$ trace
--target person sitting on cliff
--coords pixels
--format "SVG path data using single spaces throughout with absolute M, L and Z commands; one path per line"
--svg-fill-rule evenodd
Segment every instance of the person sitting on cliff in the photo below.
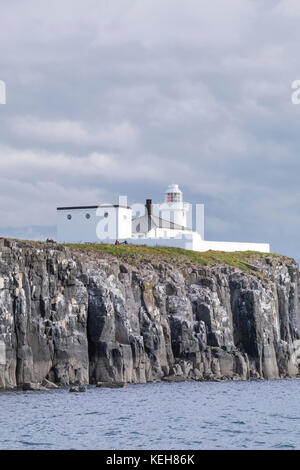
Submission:
M 115 243 L 115 245 L 119 245 L 120 244 L 119 240 L 116 240 Z

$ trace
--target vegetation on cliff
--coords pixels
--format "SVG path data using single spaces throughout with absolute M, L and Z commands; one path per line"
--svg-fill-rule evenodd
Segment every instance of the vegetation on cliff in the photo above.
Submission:
M 263 253 L 254 251 L 226 252 L 209 250 L 205 252 L 197 252 L 178 248 L 158 246 L 154 247 L 131 245 L 120 245 L 102 244 L 70 244 L 64 245 L 74 249 L 97 251 L 111 255 L 127 263 L 136 265 L 140 262 L 148 263 L 159 262 L 166 262 L 178 267 L 185 265 L 203 265 L 203 266 L 223 264 L 237 268 L 247 272 L 253 271 L 257 272 L 257 267 L 253 263 L 258 260 L 272 259 L 276 258 L 280 261 L 294 260 L 278 254 L 270 253 Z

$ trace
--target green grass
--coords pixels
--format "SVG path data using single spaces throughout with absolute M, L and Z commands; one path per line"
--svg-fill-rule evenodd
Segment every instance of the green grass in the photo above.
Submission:
M 254 251 L 226 252 L 209 250 L 205 252 L 196 252 L 179 248 L 159 246 L 151 247 L 143 245 L 130 245 L 94 244 L 54 244 L 57 246 L 64 246 L 82 251 L 89 251 L 98 252 L 115 257 L 129 264 L 137 266 L 142 263 L 148 263 L 156 267 L 161 262 L 170 264 L 177 267 L 184 268 L 190 266 L 209 266 L 221 264 L 231 266 L 256 275 L 261 278 L 261 271 L 255 265 L 258 260 L 263 260 L 266 258 L 271 258 L 275 259 L 279 262 L 288 261 L 295 263 L 293 259 L 279 254 L 258 252 Z M 18 242 L 32 245 L 41 248 L 53 246 L 45 242 L 35 241 L 37 242 L 15 239 L 10 239 Z
M 64 246 L 75 249 L 100 252 L 116 257 L 130 264 L 136 265 L 141 262 L 146 263 L 156 264 L 160 262 L 166 262 L 177 266 L 196 265 L 206 266 L 216 264 L 224 264 L 238 268 L 244 271 L 255 271 L 258 269 L 251 265 L 251 261 L 268 257 L 273 257 L 284 258 L 283 256 L 274 254 L 251 251 L 235 252 L 230 252 L 214 251 L 210 250 L 206 252 L 197 252 L 178 248 L 158 246 L 152 247 L 146 246 L 124 245 L 96 244 L 65 244 Z

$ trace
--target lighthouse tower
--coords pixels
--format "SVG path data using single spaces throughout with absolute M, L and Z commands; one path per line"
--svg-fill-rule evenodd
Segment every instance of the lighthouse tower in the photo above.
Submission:
M 185 228 L 187 227 L 187 215 L 190 209 L 190 203 L 183 203 L 183 196 L 182 192 L 179 188 L 178 184 L 170 184 L 165 192 L 165 200 L 163 206 L 163 210 L 169 213 L 168 219 L 172 222 Z

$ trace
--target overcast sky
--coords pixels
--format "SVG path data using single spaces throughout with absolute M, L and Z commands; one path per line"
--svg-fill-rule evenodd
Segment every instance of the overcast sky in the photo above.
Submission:
M 11 0 L 1 3 L 0 46 L 0 77 L 7 85 L 7 105 L 0 105 L 0 234 L 37 239 L 55 235 L 56 206 L 117 202 L 118 194 L 128 194 L 129 203 L 142 202 L 147 196 L 160 203 L 167 185 L 175 181 L 183 189 L 185 201 L 205 203 L 206 220 L 205 235 L 209 240 L 270 242 L 272 251 L 295 257 L 299 262 L 300 202 L 300 106 L 291 103 L 291 83 L 300 77 L 300 4 L 299 0 L 143 0 Z

